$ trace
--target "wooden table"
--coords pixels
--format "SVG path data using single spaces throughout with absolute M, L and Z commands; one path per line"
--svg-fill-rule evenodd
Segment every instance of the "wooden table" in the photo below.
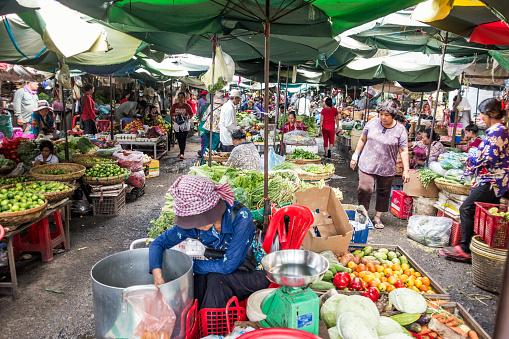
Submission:
M 45 213 L 35 220 L 24 224 L 11 231 L 6 227 L 5 237 L 1 240 L 7 243 L 8 261 L 11 278 L 11 282 L 0 282 L 0 288 L 12 288 L 13 299 L 18 299 L 17 280 L 13 246 L 13 236 L 22 232 L 38 222 L 51 215 L 58 210 L 64 209 L 64 217 L 63 223 L 65 236 L 70 249 L 70 234 L 69 230 L 70 208 L 71 201 L 67 198 L 56 204 L 50 206 Z

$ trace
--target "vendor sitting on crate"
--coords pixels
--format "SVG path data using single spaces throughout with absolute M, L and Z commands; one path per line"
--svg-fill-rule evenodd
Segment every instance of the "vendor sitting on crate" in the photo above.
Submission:
M 198 302 L 200 308 L 224 308 L 231 297 L 235 296 L 240 300 L 244 300 L 254 292 L 268 287 L 270 283 L 259 263 L 263 255 L 255 237 L 255 228 L 250 210 L 234 200 L 235 195 L 228 184 L 218 185 L 208 178 L 191 175 L 185 175 L 178 178 L 172 186 L 169 191 L 174 199 L 175 225 L 155 239 L 149 248 L 149 263 L 150 271 L 153 275 L 155 285 L 165 284 L 162 273 L 162 265 L 163 251 L 172 247 L 189 238 L 198 240 L 207 247 L 206 257 L 218 259 L 202 260 L 194 260 L 193 268 L 194 272 L 194 295 Z
M 474 230 L 474 219 L 476 211 L 476 202 L 495 204 L 500 204 L 500 198 L 508 191 L 509 181 L 509 129 L 504 125 L 503 120 L 506 115 L 505 102 L 492 98 L 484 100 L 477 108 L 481 114 L 481 118 L 488 128 L 486 132 L 486 136 L 479 145 L 475 156 L 470 156 L 466 161 L 467 168 L 463 174 L 468 175 L 473 175 L 472 186 L 472 191 L 460 207 L 461 237 L 461 244 L 454 247 L 444 248 L 442 253 L 449 259 L 460 261 L 471 261 L 470 244 Z

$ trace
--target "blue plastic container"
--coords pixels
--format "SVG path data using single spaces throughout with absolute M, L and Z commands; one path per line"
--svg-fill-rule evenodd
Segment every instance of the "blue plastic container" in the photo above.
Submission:
M 367 243 L 368 233 L 369 235 L 369 230 L 375 228 L 372 222 L 368 217 L 366 227 L 364 230 L 360 231 L 355 231 L 354 229 L 354 233 L 352 236 L 351 243 L 359 243 L 363 244 Z M 346 213 L 350 221 L 351 220 L 355 220 L 355 216 L 356 212 L 355 210 L 345 210 Z

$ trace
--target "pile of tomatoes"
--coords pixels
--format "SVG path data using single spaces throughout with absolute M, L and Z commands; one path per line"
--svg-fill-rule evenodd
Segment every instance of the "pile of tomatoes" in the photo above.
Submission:
M 420 293 L 435 294 L 431 285 L 430 279 L 422 275 L 407 264 L 396 264 L 390 265 L 386 264 L 380 265 L 375 265 L 371 263 L 366 264 L 356 264 L 351 260 L 346 266 L 352 270 L 350 274 L 352 278 L 357 277 L 361 279 L 365 288 L 370 287 L 375 287 L 381 292 L 390 292 L 397 288 L 408 288 Z

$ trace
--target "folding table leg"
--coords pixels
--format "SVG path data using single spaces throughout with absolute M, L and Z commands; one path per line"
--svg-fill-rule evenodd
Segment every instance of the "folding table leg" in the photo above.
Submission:
M 13 300 L 18 298 L 17 281 L 15 262 L 13 250 L 13 240 L 12 236 L 8 238 L 7 246 L 8 256 L 8 260 L 11 278 L 11 283 L 13 296 Z

